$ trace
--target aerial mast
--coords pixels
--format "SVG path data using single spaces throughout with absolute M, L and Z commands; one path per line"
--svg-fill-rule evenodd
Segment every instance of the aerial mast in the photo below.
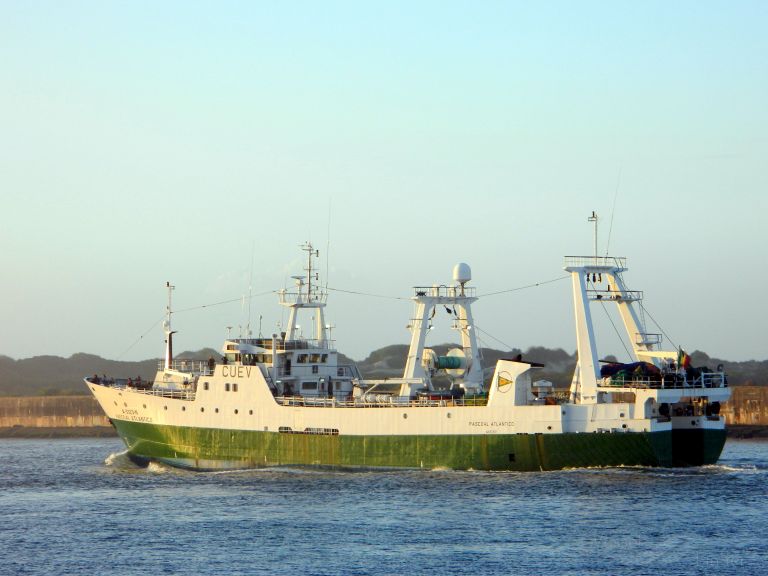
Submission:
M 285 333 L 284 340 L 289 341 L 295 337 L 297 314 L 299 309 L 314 308 L 318 310 L 314 319 L 314 337 L 320 347 L 325 346 L 327 341 L 327 336 L 324 313 L 325 301 L 325 295 L 320 287 L 318 289 L 319 279 L 319 274 L 313 264 L 313 258 L 319 257 L 319 251 L 314 248 L 309 241 L 299 247 L 307 253 L 307 263 L 305 269 L 307 276 L 294 276 L 297 286 L 297 293 L 281 292 L 280 303 L 285 306 L 290 308 L 290 313 Z M 306 278 L 307 284 L 303 283 Z M 303 290 L 306 285 L 306 292 Z
M 592 211 L 592 215 L 588 218 L 588 222 L 594 222 L 594 255 L 597 260 L 598 254 L 598 216 L 595 211 Z
M 166 282 L 166 287 L 168 291 L 168 303 L 166 309 L 166 318 L 163 324 L 166 338 L 165 340 L 166 346 L 164 362 L 164 370 L 167 371 L 171 369 L 173 357 L 172 346 L 172 336 L 175 332 L 171 328 L 172 302 L 172 292 L 175 288 L 175 286 L 171 285 L 169 281 Z

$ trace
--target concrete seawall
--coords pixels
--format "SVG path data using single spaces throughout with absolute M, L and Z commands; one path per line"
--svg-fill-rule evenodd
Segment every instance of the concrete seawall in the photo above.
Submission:
M 732 394 L 731 399 L 723 405 L 722 412 L 726 418 L 726 422 L 730 425 L 755 426 L 768 426 L 768 386 L 739 386 L 731 388 Z
M 0 397 L 0 428 L 25 427 L 38 428 L 101 427 L 109 427 L 110 423 L 94 398 L 90 396 L 48 396 L 44 397 Z
M 13 436 L 24 435 L 20 429 L 64 429 L 81 430 L 84 435 L 90 427 L 100 434 L 112 429 L 110 423 L 93 397 L 89 396 L 51 396 L 49 397 L 0 397 L 0 430 L 6 430 L 5 436 Z M 768 387 L 733 387 L 731 400 L 723 405 L 722 411 L 729 425 L 744 426 L 768 426 Z M 7 432 L 11 429 L 17 431 L 11 435 Z

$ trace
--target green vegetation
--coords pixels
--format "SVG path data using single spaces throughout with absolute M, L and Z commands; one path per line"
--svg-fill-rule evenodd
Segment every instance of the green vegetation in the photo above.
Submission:
M 140 377 L 144 380 L 153 380 L 158 364 L 157 359 L 134 362 L 115 361 L 84 353 L 77 353 L 68 358 L 53 356 L 41 356 L 18 360 L 5 356 L 0 356 L 0 396 L 30 396 L 77 395 L 87 393 L 82 378 L 95 374 L 113 377 Z M 496 361 L 501 358 L 515 358 L 519 353 L 523 360 L 544 364 L 544 368 L 536 374 L 536 379 L 552 380 L 556 387 L 563 388 L 569 385 L 577 357 L 560 349 L 550 349 L 542 347 L 532 347 L 525 351 L 517 349 L 506 351 L 487 348 L 481 350 L 487 378 L 491 377 Z M 734 362 L 710 357 L 703 352 L 697 351 L 691 354 L 693 365 L 698 367 L 705 366 L 715 369 L 720 363 L 724 366 L 730 385 L 768 385 L 768 361 L 754 361 Z M 408 345 L 392 345 L 374 351 L 365 359 L 356 363 L 362 374 L 370 378 L 398 377 L 402 375 L 408 349 Z M 215 350 L 208 348 L 197 351 L 188 351 L 178 355 L 175 359 L 206 360 L 211 357 L 219 358 L 220 354 Z M 454 344 L 445 344 L 431 347 L 440 355 L 446 354 Z M 340 363 L 349 363 L 354 361 L 340 354 Z

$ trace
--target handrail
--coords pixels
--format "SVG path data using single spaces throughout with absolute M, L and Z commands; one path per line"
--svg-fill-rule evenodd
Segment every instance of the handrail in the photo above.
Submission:
M 618 271 L 622 271 L 626 269 L 626 257 L 611 257 L 607 256 L 603 257 L 595 256 L 565 256 L 564 261 L 564 268 L 612 268 Z
M 433 400 L 425 398 L 413 400 L 408 397 L 391 396 L 386 400 L 364 400 L 363 398 L 339 399 L 332 397 L 278 396 L 274 398 L 278 404 L 285 406 L 349 408 L 393 408 L 416 407 L 449 407 L 482 406 L 487 405 L 487 396 L 466 396 L 462 398 Z
M 690 380 L 686 376 L 675 374 L 662 375 L 661 378 L 639 377 L 632 377 L 628 378 L 618 377 L 607 377 L 602 379 L 602 387 L 618 388 L 657 389 L 687 389 L 722 388 L 727 387 L 727 381 L 724 372 L 704 372 L 695 377 Z
M 197 360 L 173 360 L 168 368 L 174 371 L 196 375 L 212 375 L 213 371 L 209 368 L 209 361 Z M 158 370 L 165 370 L 165 360 L 158 360 Z
M 127 380 L 118 379 L 107 382 L 98 382 L 99 385 L 120 390 L 129 391 L 135 393 L 168 398 L 172 398 L 192 401 L 195 399 L 196 393 L 194 389 L 186 390 L 169 389 L 146 387 L 148 388 L 140 388 L 126 385 Z M 143 383 L 146 386 L 152 386 L 152 381 Z M 96 383 L 91 378 L 87 378 L 86 381 Z
M 414 293 L 415 297 L 423 296 L 449 298 L 475 297 L 476 293 L 476 287 L 439 285 L 440 286 L 420 286 L 414 287 Z
M 615 290 L 591 289 L 586 291 L 587 295 L 590 300 L 625 301 L 630 302 L 643 300 L 643 292 L 635 290 L 627 290 L 623 291 Z
M 282 338 L 277 338 L 275 342 L 276 350 L 280 352 L 288 350 L 302 350 L 315 348 L 325 350 L 334 350 L 333 346 L 334 340 L 328 339 L 322 341 L 315 339 L 309 339 L 299 338 L 286 341 Z M 272 348 L 272 338 L 238 338 L 236 339 L 228 339 L 226 343 L 251 346 L 262 349 L 266 352 L 271 352 Z M 239 352 L 241 348 L 233 348 L 228 352 Z

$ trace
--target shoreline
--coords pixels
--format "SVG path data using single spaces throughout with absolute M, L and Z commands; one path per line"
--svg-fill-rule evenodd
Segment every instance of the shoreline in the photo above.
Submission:
M 67 427 L 35 427 L 16 426 L 12 427 L 0 427 L 0 439 L 56 439 L 79 438 L 94 438 L 119 437 L 112 426 Z
M 57 439 L 80 438 L 96 438 L 119 437 L 112 426 L 57 427 L 30 427 L 17 425 L 12 427 L 0 427 L 0 439 Z M 743 439 L 768 441 L 768 425 L 731 425 L 726 427 L 727 439 Z

